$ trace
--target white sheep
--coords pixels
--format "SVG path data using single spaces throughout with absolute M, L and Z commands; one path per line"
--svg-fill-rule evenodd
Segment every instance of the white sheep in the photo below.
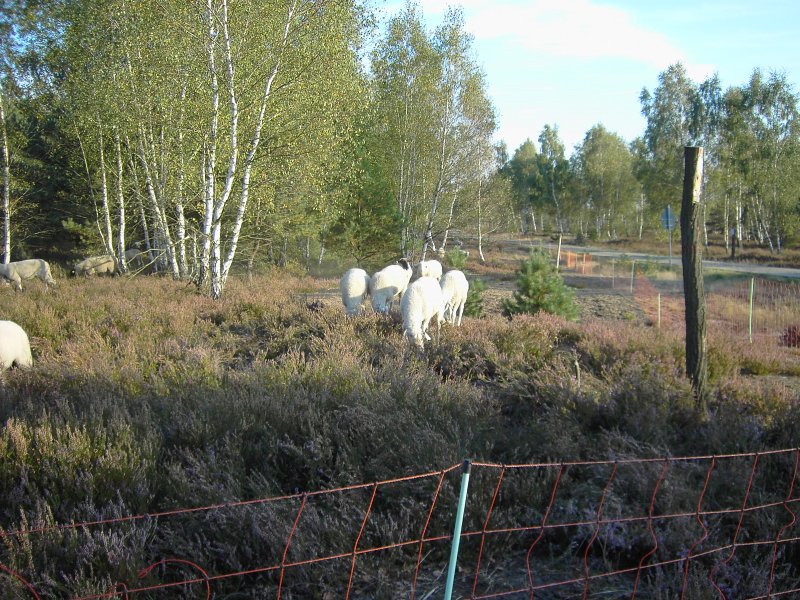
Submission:
M 18 291 L 22 291 L 22 286 L 21 281 L 35 278 L 39 278 L 45 284 L 45 290 L 47 290 L 49 285 L 57 285 L 52 277 L 49 265 L 44 259 L 28 259 L 6 264 L 0 264 L 0 277 L 11 282 Z
M 413 270 L 407 259 L 401 257 L 396 264 L 390 265 L 375 273 L 370 280 L 369 287 L 369 292 L 373 309 L 379 313 L 388 313 L 395 297 L 403 294 L 408 286 Z
M 89 257 L 75 264 L 71 272 L 72 275 L 83 275 L 85 276 L 97 274 L 102 274 L 117 275 L 119 272 L 119 267 L 117 259 L 111 255 L 101 255 L 99 256 Z
M 440 281 L 444 305 L 445 305 L 445 320 L 460 327 L 469 289 L 469 284 L 467 279 L 463 272 L 459 270 L 450 270 L 444 274 Z
M 401 300 L 401 311 L 403 319 L 404 336 L 420 349 L 424 349 L 424 341 L 431 339 L 427 332 L 430 320 L 436 316 L 437 336 L 443 319 L 444 306 L 440 284 L 432 277 L 421 277 L 409 285 Z
M 344 273 L 339 283 L 342 301 L 347 315 L 352 316 L 358 314 L 369 292 L 370 278 L 365 270 L 358 268 L 351 268 Z
M 441 263 L 437 260 L 433 259 L 431 260 L 421 261 L 414 266 L 414 278 L 417 279 L 423 277 L 430 277 L 435 279 L 438 281 L 442 276 L 443 269 Z
M 15 364 L 19 367 L 28 367 L 32 366 L 32 358 L 30 345 L 28 336 L 24 330 L 19 325 L 12 321 L 0 320 L 0 367 L 5 370 Z

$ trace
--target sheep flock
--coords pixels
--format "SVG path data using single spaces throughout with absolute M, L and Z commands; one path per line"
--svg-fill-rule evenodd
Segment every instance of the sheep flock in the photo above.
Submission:
M 400 310 L 403 321 L 403 336 L 419 349 L 424 349 L 424 342 L 432 340 L 427 329 L 434 318 L 438 334 L 443 321 L 460 327 L 470 284 L 461 270 L 451 270 L 444 273 L 441 263 L 436 260 L 422 261 L 413 266 L 407 258 L 401 258 L 394 264 L 388 265 L 370 276 L 365 270 L 358 268 L 348 269 L 340 279 L 339 288 L 346 315 L 353 316 L 365 313 L 365 303 L 368 297 L 375 314 L 388 314 L 395 299 L 400 297 Z

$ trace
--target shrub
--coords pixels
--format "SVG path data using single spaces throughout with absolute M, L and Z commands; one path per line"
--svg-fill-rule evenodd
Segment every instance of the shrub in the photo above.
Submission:
M 482 295 L 486 288 L 486 284 L 479 278 L 473 278 L 469 280 L 469 287 L 467 299 L 464 308 L 464 313 L 466 316 L 480 318 L 483 314 L 484 308 Z
M 455 269 L 463 270 L 466 264 L 468 253 L 463 251 L 460 247 L 456 247 L 445 253 L 445 259 L 448 265 Z
M 510 316 L 514 314 L 525 313 L 535 314 L 539 312 L 545 312 L 562 316 L 568 319 L 576 319 L 578 315 L 578 309 L 574 302 L 574 292 L 566 286 L 561 276 L 543 253 L 532 250 L 528 259 L 522 262 L 517 273 L 517 291 L 513 293 L 513 298 L 504 300 L 502 304 L 503 315 Z

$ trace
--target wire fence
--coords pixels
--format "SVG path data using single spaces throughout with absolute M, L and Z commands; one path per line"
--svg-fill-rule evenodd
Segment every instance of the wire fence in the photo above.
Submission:
M 771 353 L 783 349 L 800 348 L 800 282 L 774 280 L 762 277 L 739 276 L 734 278 L 716 280 L 707 285 L 705 292 L 706 304 L 706 319 L 709 335 L 736 346 L 747 344 Z M 649 322 L 660 329 L 681 334 L 685 325 L 683 283 L 679 257 L 670 263 L 627 259 L 615 259 L 583 253 L 563 251 L 560 262 L 560 270 L 594 280 L 593 286 L 610 288 L 618 293 L 629 293 L 644 312 Z
M 225 597 L 232 582 L 243 597 L 401 598 L 424 599 L 442 596 L 448 552 L 456 535 L 462 544 L 454 584 L 454 598 L 723 598 L 749 599 L 798 597 L 800 590 L 800 528 L 797 524 L 799 448 L 715 456 L 663 457 L 513 465 L 473 461 L 462 532 L 452 533 L 459 485 L 459 466 L 394 479 L 311 492 L 83 522 L 3 531 L 5 586 L 15 588 L 17 597 L 42 598 L 37 589 L 46 583 L 24 564 L 16 564 L 13 550 L 42 535 L 73 545 L 77 536 L 112 530 L 122 535 L 138 522 L 161 528 L 171 519 L 192 519 L 209 527 L 214 515 L 255 523 L 259 514 L 281 515 L 284 522 L 270 533 L 272 560 L 225 571 L 174 548 L 174 554 L 144 561 L 135 580 L 106 584 L 98 592 L 63 595 L 73 600 L 152 597 L 159 592 L 196 598 Z M 252 535 L 240 535 L 230 542 L 242 546 L 268 543 L 254 525 Z M 390 526 L 404 510 L 411 514 L 414 526 L 403 530 Z M 329 526 L 343 534 L 338 542 L 327 534 Z

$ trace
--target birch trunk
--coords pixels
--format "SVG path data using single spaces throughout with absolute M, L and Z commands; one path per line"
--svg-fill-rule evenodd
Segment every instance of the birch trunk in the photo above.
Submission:
M 104 144 L 102 132 L 102 127 L 98 124 L 98 131 L 99 155 L 101 178 L 101 197 L 103 213 L 103 222 L 105 234 L 104 239 L 104 243 L 108 254 L 114 255 L 115 253 L 111 223 L 110 210 L 108 194 L 107 175 L 106 170 L 104 150 Z
M 142 199 L 143 195 L 139 181 L 137 171 L 132 154 L 129 157 L 129 165 L 134 185 L 135 195 L 137 202 L 137 207 L 142 228 L 143 238 L 146 253 L 148 257 L 148 266 L 154 264 L 153 247 L 151 241 L 150 233 L 146 213 Z M 130 141 L 126 137 L 127 146 L 130 148 Z
M 184 80 L 180 97 L 180 112 L 178 128 L 178 143 L 179 163 L 177 187 L 177 198 L 175 207 L 176 217 L 178 262 L 180 278 L 186 278 L 188 274 L 188 270 L 186 248 L 186 226 L 184 208 L 185 171 L 184 156 L 184 126 L 185 104 L 188 82 Z
M 212 0 L 207 0 L 206 9 L 206 14 L 208 21 L 208 63 L 211 91 L 212 111 L 209 126 L 208 136 L 204 146 L 203 158 L 204 166 L 204 215 L 201 236 L 200 264 L 197 285 L 203 288 L 210 283 L 212 232 L 215 193 L 216 154 L 217 134 L 219 115 L 219 84 L 215 56 L 218 31 L 215 20 Z
M 119 223 L 118 228 L 117 251 L 117 255 L 121 270 L 123 273 L 128 271 L 127 261 L 125 257 L 126 241 L 126 223 L 125 204 L 122 181 L 123 181 L 123 166 L 121 145 L 119 133 L 115 128 L 114 135 L 114 139 L 116 158 L 116 190 L 118 209 L 118 217 Z
M 146 136 L 144 128 L 140 126 L 138 139 L 139 151 L 139 158 L 145 175 L 145 186 L 153 216 L 157 239 L 161 242 L 158 249 L 160 255 L 164 255 L 175 278 L 179 278 L 179 270 L 174 250 L 168 222 L 164 210 L 163 201 L 159 196 L 154 185 L 149 158 L 145 151 L 144 143 Z M 150 145 L 152 149 L 152 141 Z
M 486 262 L 483 252 L 482 247 L 482 239 L 483 235 L 482 228 L 482 178 L 480 178 L 478 184 L 478 194 L 477 198 L 478 210 L 478 252 L 479 258 L 482 264 Z
M 441 134 L 441 139 L 438 166 L 437 181 L 435 186 L 429 216 L 425 228 L 421 259 L 419 260 L 425 260 L 427 248 L 430 246 L 435 252 L 436 250 L 432 235 L 432 229 L 435 217 L 437 213 L 439 201 L 443 190 L 447 157 L 447 137 L 450 114 L 450 103 L 448 99 L 445 105 L 445 109 Z
M 3 196 L 2 200 L 3 210 L 3 240 L 2 261 L 4 265 L 10 263 L 11 247 L 10 200 L 10 186 L 11 182 L 10 171 L 10 156 L 6 125 L 6 122 L 2 87 L 0 84 L 0 133 L 2 137 L 3 177 Z
M 297 4 L 297 0 L 294 0 L 288 10 L 282 36 L 281 45 L 272 70 L 264 86 L 259 113 L 244 164 L 239 203 L 236 218 L 234 222 L 228 243 L 228 249 L 226 259 L 221 271 L 219 280 L 216 285 L 212 278 L 212 298 L 219 298 L 226 282 L 232 264 L 234 259 L 249 197 L 250 185 L 253 166 L 258 148 L 260 144 L 267 106 L 271 96 L 272 87 L 280 68 L 284 51 L 288 41 L 290 27 L 294 19 Z M 226 50 L 226 61 L 228 61 L 229 90 L 231 98 L 231 109 L 235 110 L 235 102 L 233 78 L 234 74 L 227 27 L 227 0 L 223 0 L 224 27 Z M 231 134 L 231 149 L 235 147 L 235 132 L 232 125 Z M 229 176 L 233 178 L 233 173 L 229 169 Z
M 453 198 L 451 204 L 449 213 L 448 222 L 444 232 L 442 242 L 440 245 L 440 252 L 444 252 L 445 250 L 453 220 L 454 214 L 454 210 L 456 203 L 457 197 L 457 193 L 453 192 Z

